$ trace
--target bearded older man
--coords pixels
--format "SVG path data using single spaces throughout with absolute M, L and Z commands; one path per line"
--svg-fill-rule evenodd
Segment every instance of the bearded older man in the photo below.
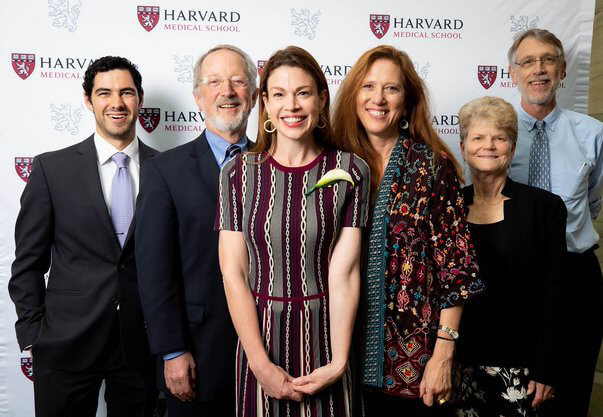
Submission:
M 166 152 L 143 169 L 137 211 L 136 255 L 140 278 L 139 287 L 151 351 L 159 356 L 159 386 L 166 394 L 169 417 L 188 416 L 234 416 L 234 388 L 236 335 L 227 308 L 218 261 L 218 233 L 213 231 L 219 170 L 235 154 L 247 148 L 249 142 L 246 136 L 247 118 L 256 101 L 256 67 L 246 53 L 231 45 L 218 45 L 199 58 L 195 66 L 193 95 L 199 109 L 205 116 L 205 131 L 195 140 Z
M 556 307 L 563 310 L 566 321 L 558 324 L 556 331 L 559 337 L 558 378 L 556 397 L 540 415 L 550 415 L 580 417 L 587 415 L 595 368 L 603 333 L 603 276 L 594 250 L 598 247 L 599 238 L 592 221 L 599 215 L 603 185 L 603 124 L 589 116 L 560 108 L 556 101 L 556 92 L 566 74 L 566 63 L 563 45 L 553 33 L 540 29 L 532 29 L 525 32 L 517 38 L 508 53 L 511 76 L 521 94 L 521 105 L 519 109 L 519 137 L 509 176 L 516 181 L 543 188 L 560 196 L 566 205 L 568 214 L 566 232 L 568 255 L 565 276 L 576 288 Z M 544 387 L 538 385 L 533 387 L 536 397 Z

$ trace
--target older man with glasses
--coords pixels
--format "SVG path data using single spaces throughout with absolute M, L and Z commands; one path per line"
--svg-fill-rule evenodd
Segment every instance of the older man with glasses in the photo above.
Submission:
M 218 45 L 199 58 L 195 66 L 193 92 L 194 98 L 205 119 L 205 130 L 200 136 L 188 143 L 166 152 L 141 172 L 141 187 L 137 210 L 137 225 L 141 228 L 136 235 L 136 256 L 141 278 L 139 284 L 151 351 L 158 356 L 159 386 L 166 394 L 169 417 L 234 416 L 235 408 L 234 388 L 236 335 L 227 308 L 218 260 L 218 233 L 213 230 L 220 168 L 233 156 L 246 149 L 249 143 L 246 134 L 247 120 L 257 98 L 256 81 L 257 68 L 246 53 L 231 45 Z
M 592 222 L 599 215 L 603 182 L 603 124 L 589 116 L 561 108 L 556 103 L 556 92 L 566 75 L 566 64 L 563 45 L 553 33 L 540 29 L 532 29 L 523 33 L 515 40 L 508 53 L 511 76 L 521 94 L 521 105 L 518 110 L 519 120 L 519 137 L 509 176 L 516 181 L 539 187 L 559 195 L 565 202 L 568 213 L 566 233 L 568 254 L 564 279 L 570 280 L 577 289 L 558 302 L 557 308 L 562 309 L 566 319 L 554 330 L 559 336 L 557 388 L 555 401 L 549 403 L 541 415 L 581 417 L 587 415 L 595 368 L 603 334 L 603 275 L 594 251 L 598 246 L 599 237 Z M 538 396 L 543 387 L 535 383 L 532 394 Z

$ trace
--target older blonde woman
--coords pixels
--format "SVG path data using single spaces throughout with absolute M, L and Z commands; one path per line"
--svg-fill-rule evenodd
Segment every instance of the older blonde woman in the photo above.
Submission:
M 460 333 L 464 335 L 458 344 L 458 358 L 463 365 L 462 400 L 457 411 L 457 416 L 534 416 L 536 407 L 552 397 L 559 364 L 555 349 L 560 346 L 559 333 L 556 325 L 564 284 L 561 274 L 562 264 L 566 251 L 565 230 L 567 210 L 559 197 L 544 190 L 516 183 L 506 176 L 514 153 L 517 139 L 517 114 L 509 103 L 500 98 L 484 97 L 472 101 L 461 108 L 459 116 L 462 155 L 471 172 L 472 185 L 463 189 L 468 212 L 468 224 L 477 252 L 478 265 L 486 285 L 486 292 L 466 302 Z

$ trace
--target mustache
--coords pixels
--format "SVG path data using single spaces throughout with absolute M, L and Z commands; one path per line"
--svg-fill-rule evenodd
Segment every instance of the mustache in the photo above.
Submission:
M 541 75 L 529 80 L 529 82 L 544 81 L 550 81 L 551 79 L 552 78 L 548 75 Z
M 223 99 L 217 102 L 216 101 L 216 106 L 219 106 L 217 107 L 227 104 L 236 104 L 240 105 L 241 103 L 241 101 L 236 98 L 225 98 L 227 99 Z

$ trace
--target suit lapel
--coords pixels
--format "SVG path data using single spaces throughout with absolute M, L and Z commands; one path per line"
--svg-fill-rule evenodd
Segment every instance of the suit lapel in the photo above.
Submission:
M 101 183 L 98 169 L 96 149 L 94 145 L 93 135 L 80 144 L 77 148 L 75 156 L 75 162 L 82 181 L 95 208 L 107 232 L 111 235 L 112 239 L 115 243 L 117 250 L 119 247 L 119 243 L 116 237 L 101 187 Z
M 141 169 L 145 160 L 158 154 L 158 152 L 152 148 L 146 145 L 141 141 L 139 139 L 139 164 Z M 125 248 L 133 234 L 135 229 L 136 215 L 135 211 L 131 222 L 126 238 L 124 242 L 124 248 Z M 133 205 L 136 206 L 136 204 Z
M 217 196 L 219 169 L 213 153 L 210 148 L 204 132 L 194 141 L 192 153 L 191 154 L 192 159 L 191 168 L 195 176 L 199 182 L 209 193 L 214 203 L 215 203 Z

